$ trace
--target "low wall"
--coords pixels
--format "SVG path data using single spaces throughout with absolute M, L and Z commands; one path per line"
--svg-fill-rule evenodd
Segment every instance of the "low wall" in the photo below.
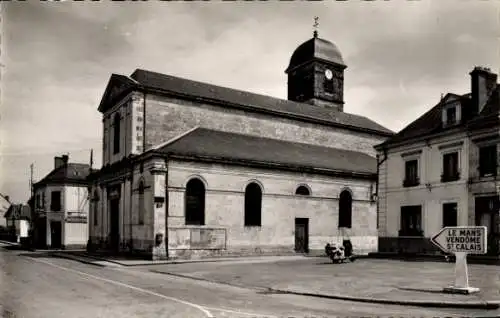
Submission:
M 430 240 L 430 238 L 422 237 L 378 237 L 378 252 L 385 253 L 415 254 L 441 254 L 441 252 Z

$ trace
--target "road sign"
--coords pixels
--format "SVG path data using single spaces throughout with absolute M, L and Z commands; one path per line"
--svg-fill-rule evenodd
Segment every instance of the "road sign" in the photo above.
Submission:
M 459 226 L 455 227 L 444 227 L 435 235 L 431 238 L 431 242 L 445 252 L 451 253 L 455 253 L 455 285 L 443 289 L 443 291 L 451 293 L 463 293 L 467 294 L 479 292 L 479 288 L 470 287 L 468 283 L 467 254 L 484 254 L 487 250 L 487 228 L 484 226 Z
M 485 226 L 458 226 L 456 227 L 444 227 L 435 235 L 431 238 L 431 242 L 445 252 L 450 253 L 482 254 L 487 253 L 487 230 Z

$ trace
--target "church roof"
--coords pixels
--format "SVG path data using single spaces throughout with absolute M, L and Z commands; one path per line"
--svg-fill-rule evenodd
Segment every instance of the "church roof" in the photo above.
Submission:
M 332 109 L 310 105 L 229 88 L 205 83 L 145 70 L 137 69 L 130 77 L 114 74 L 111 78 L 99 109 L 103 113 L 127 93 L 134 90 L 141 90 L 152 93 L 168 95 L 197 102 L 215 103 L 215 104 L 247 111 L 264 113 L 290 119 L 343 128 L 348 130 L 368 133 L 386 137 L 393 135 L 392 131 L 366 117 L 347 113 Z M 118 91 L 113 92 L 114 88 Z
M 87 183 L 86 178 L 89 174 L 90 167 L 88 164 L 74 163 L 68 163 L 67 166 L 61 166 L 53 170 L 46 176 L 41 180 L 34 185 L 35 187 L 47 184 L 72 184 L 76 183 L 79 184 L 83 184 Z
M 298 66 L 313 60 L 320 60 L 326 62 L 333 63 L 339 65 L 345 66 L 345 64 L 340 51 L 336 45 L 329 41 L 320 38 L 315 35 L 314 37 L 305 42 L 298 46 L 292 55 L 290 61 L 289 65 L 286 71 L 287 72 Z
M 261 165 L 278 169 L 282 168 L 321 173 L 330 172 L 349 173 L 372 176 L 376 173 L 376 159 L 364 153 L 348 150 L 325 147 L 279 140 L 213 130 L 202 128 L 197 128 L 166 145 L 153 151 L 162 154 L 180 156 L 195 159 L 219 160 L 248 165 Z

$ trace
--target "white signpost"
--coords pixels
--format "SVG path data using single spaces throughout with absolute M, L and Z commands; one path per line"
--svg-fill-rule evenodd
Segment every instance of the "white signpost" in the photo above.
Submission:
M 455 282 L 454 286 L 444 288 L 444 292 L 468 294 L 478 292 L 479 292 L 479 288 L 470 287 L 468 283 L 467 254 L 485 254 L 487 251 L 487 228 L 484 226 L 459 226 L 455 227 L 444 227 L 435 235 L 431 238 L 431 242 L 445 252 L 455 254 L 456 259 L 455 266 Z

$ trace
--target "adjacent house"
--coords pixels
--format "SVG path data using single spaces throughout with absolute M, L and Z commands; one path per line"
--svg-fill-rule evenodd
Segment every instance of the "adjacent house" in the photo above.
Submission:
M 471 92 L 460 94 L 448 93 L 430 110 L 392 137 L 375 147 L 379 158 L 378 198 L 379 252 L 398 252 L 425 253 L 437 251 L 428 239 L 444 226 L 471 225 L 485 225 L 488 230 L 488 245 L 489 253 L 499 255 L 500 216 L 499 218 L 500 169 L 498 159 L 500 137 L 499 133 L 500 87 L 497 83 L 497 75 L 485 68 L 477 67 L 470 73 L 471 83 Z
M 284 100 L 139 69 L 129 76 L 112 74 L 99 106 L 103 119 L 103 168 L 89 177 L 91 187 L 89 248 L 118 252 L 136 252 L 155 259 L 175 257 L 187 258 L 208 255 L 236 255 L 322 252 L 326 242 L 350 240 L 356 252 L 365 253 L 377 250 L 376 207 L 374 198 L 377 169 L 374 146 L 394 134 L 388 129 L 363 116 L 344 112 L 344 71 L 346 67 L 339 49 L 331 42 L 321 38 L 315 32 L 314 37 L 299 45 L 290 58 L 286 72 L 288 76 L 288 99 Z
M 5 214 L 11 205 L 9 196 L 5 196 L 1 194 L 0 195 L 0 228 L 5 227 L 6 227 L 7 223 L 6 224 Z
M 31 210 L 29 206 L 25 204 L 11 204 L 5 215 L 5 218 L 7 222 L 7 232 L 9 235 L 9 240 L 19 243 L 28 238 L 31 222 Z
M 54 158 L 54 169 L 40 181 L 34 184 L 33 189 L 34 193 L 33 198 L 34 212 L 35 236 L 34 241 L 38 248 L 48 247 L 51 248 L 85 248 L 88 238 L 88 183 L 86 179 L 90 172 L 90 166 L 87 164 L 75 163 L 69 163 L 69 157 L 66 155 Z

